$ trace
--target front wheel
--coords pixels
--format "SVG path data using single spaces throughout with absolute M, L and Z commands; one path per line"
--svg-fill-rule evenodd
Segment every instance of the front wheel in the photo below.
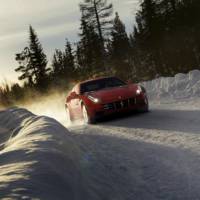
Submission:
M 88 113 L 87 109 L 85 105 L 82 105 L 82 112 L 84 124 L 91 124 L 95 123 L 95 119 L 91 117 L 90 116 Z
M 150 112 L 149 111 L 149 103 L 147 97 L 145 100 L 145 106 L 143 108 L 139 109 L 139 112 L 144 113 Z
M 71 115 L 68 107 L 66 105 L 65 107 L 66 113 L 68 122 L 71 123 L 72 121 Z

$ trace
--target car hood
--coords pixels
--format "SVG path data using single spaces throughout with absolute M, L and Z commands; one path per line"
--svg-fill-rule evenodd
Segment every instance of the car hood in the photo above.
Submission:
M 104 103 L 116 101 L 125 99 L 130 98 L 136 96 L 137 85 L 133 84 L 129 85 L 128 85 L 121 87 L 105 88 L 107 89 L 91 92 L 86 95 L 92 95 L 93 97 L 101 99 L 102 103 Z

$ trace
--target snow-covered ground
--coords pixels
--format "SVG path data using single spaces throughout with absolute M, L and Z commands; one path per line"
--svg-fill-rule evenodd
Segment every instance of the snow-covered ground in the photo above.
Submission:
M 198 70 L 194 70 L 186 74 L 178 74 L 174 77 L 163 77 L 156 79 L 152 81 L 144 82 L 143 84 L 144 86 L 147 90 L 149 94 L 149 98 L 153 101 L 164 103 L 174 102 L 193 100 L 197 100 L 200 96 L 200 71 Z
M 68 130 L 53 119 L 45 117 L 38 117 L 23 109 L 8 109 L 10 110 L 0 112 L 0 141 L 1 145 L 0 154 L 0 199 L 45 199 L 49 200 L 62 199 L 82 199 L 82 197 L 89 197 L 86 193 L 84 177 L 80 163 L 83 161 L 83 155 L 79 148 L 74 142 Z
M 91 126 L 69 126 L 65 121 L 63 102 L 64 96 L 56 101 L 48 102 L 48 108 L 45 103 L 40 102 L 42 106 L 31 105 L 27 108 L 37 114 L 41 114 L 56 118 L 64 127 L 52 118 L 36 116 L 24 109 L 11 109 L 0 112 L 0 199 L 34 199 L 61 200 L 65 199 L 96 200 L 190 200 L 200 200 L 200 88 L 200 71 L 193 71 L 186 75 L 180 74 L 173 78 L 161 78 L 151 82 L 143 83 L 146 87 L 151 101 L 151 111 L 146 114 L 135 114 L 127 116 L 122 116 L 107 120 Z

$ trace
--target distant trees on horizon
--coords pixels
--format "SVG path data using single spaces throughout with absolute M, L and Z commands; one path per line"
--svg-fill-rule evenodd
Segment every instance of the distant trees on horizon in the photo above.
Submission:
M 148 80 L 161 76 L 172 76 L 177 73 L 181 72 L 185 73 L 193 69 L 200 69 L 200 26 L 199 22 L 200 16 L 200 4 L 199 0 L 158 0 L 143 0 L 140 4 L 140 8 L 137 12 L 136 17 L 136 23 L 134 24 L 132 33 L 128 35 L 125 25 L 120 18 L 119 13 L 115 11 L 115 15 L 113 18 L 113 5 L 105 0 L 83 0 L 79 5 L 81 14 L 79 39 L 73 47 L 67 38 L 64 52 L 56 48 L 49 68 L 47 65 L 47 58 L 43 50 L 42 46 L 34 29 L 30 25 L 29 32 L 29 45 L 20 53 L 15 56 L 20 66 L 15 70 L 21 73 L 18 80 L 24 80 L 26 86 L 33 87 L 42 91 L 52 85 L 61 85 L 66 84 L 71 81 L 76 81 L 100 75 L 116 75 L 124 79 L 131 79 L 136 82 Z

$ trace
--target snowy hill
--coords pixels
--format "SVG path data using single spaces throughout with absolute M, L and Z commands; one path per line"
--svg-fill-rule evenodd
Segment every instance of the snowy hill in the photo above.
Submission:
M 198 70 L 194 70 L 186 74 L 178 74 L 174 77 L 167 77 L 163 78 L 163 77 L 150 81 L 142 83 L 142 84 L 147 90 L 150 100 L 157 101 L 167 102 L 175 100 L 181 100 L 181 101 L 190 99 L 199 98 L 200 96 L 200 71 Z

